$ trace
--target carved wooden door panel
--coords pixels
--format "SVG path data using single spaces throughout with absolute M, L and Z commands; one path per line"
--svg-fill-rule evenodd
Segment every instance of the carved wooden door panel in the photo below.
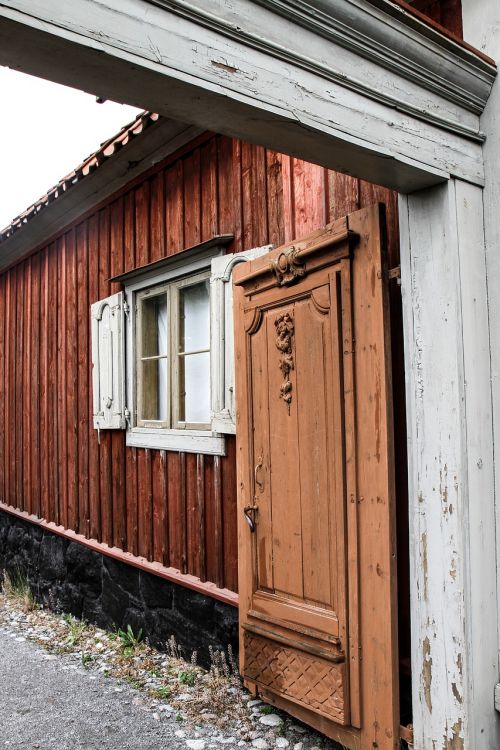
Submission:
M 379 206 L 346 217 L 305 238 L 240 267 L 235 273 L 236 369 L 237 374 L 241 668 L 246 684 L 269 700 L 352 748 L 394 748 L 399 747 L 396 656 L 395 563 L 389 366 L 388 327 Z

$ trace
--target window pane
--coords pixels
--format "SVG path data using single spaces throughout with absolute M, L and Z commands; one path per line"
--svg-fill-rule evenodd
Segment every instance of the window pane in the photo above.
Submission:
M 165 421 L 168 417 L 168 366 L 166 358 L 142 361 L 141 365 L 142 383 L 142 401 L 139 418 L 143 420 L 160 420 Z
M 180 336 L 179 341 L 180 351 L 190 352 L 202 349 L 208 349 L 210 345 L 209 289 L 209 280 L 179 289 Z
M 206 424 L 210 422 L 210 353 L 203 353 L 190 355 L 180 358 L 180 390 L 181 394 L 180 415 L 180 420 L 189 423 L 201 423 Z
M 168 351 L 168 334 L 167 293 L 162 293 L 140 299 L 142 349 L 139 353 L 138 371 L 140 379 L 140 391 L 142 395 L 138 416 L 140 420 L 163 421 L 168 420 L 168 364 L 166 356 Z
M 141 356 L 145 357 L 163 355 L 167 354 L 168 331 L 167 324 L 167 295 L 165 293 L 151 297 L 143 298 L 141 302 L 142 308 L 141 312 L 142 316 L 142 351 Z

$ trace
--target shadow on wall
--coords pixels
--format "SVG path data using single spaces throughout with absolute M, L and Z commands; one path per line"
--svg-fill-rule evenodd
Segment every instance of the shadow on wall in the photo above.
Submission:
M 236 654 L 238 647 L 238 616 L 237 609 L 196 592 L 102 555 L 81 545 L 0 511 L 0 570 L 26 577 L 37 601 L 48 609 L 68 613 L 106 629 L 131 627 L 135 633 L 141 628 L 144 635 L 154 647 L 161 649 L 172 634 L 188 658 L 193 650 L 198 652 L 198 663 L 206 667 L 210 666 L 209 645 L 218 650 L 226 650 L 230 644 Z

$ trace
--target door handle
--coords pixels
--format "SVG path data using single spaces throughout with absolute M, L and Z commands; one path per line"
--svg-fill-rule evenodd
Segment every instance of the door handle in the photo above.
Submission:
M 256 529 L 256 524 L 255 515 L 258 510 L 258 506 L 254 504 L 255 505 L 248 505 L 244 507 L 243 511 L 246 520 L 249 526 L 251 533 L 255 533 Z
M 262 492 L 264 488 L 264 483 L 263 478 L 259 480 L 258 476 L 259 472 L 263 467 L 263 458 L 259 456 L 258 462 L 255 467 L 254 472 L 255 485 L 259 487 Z

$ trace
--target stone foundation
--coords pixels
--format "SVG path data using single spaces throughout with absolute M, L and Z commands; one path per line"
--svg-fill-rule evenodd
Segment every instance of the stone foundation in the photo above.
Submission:
M 141 628 L 144 636 L 155 647 L 162 648 L 170 636 L 174 635 L 178 644 L 182 646 L 188 659 L 194 649 L 198 654 L 198 662 L 205 666 L 209 663 L 209 646 L 224 651 L 230 643 L 236 654 L 238 645 L 238 613 L 236 608 L 101 554 L 59 535 L 0 511 L 0 569 L 26 577 L 38 602 L 49 609 L 70 613 L 103 628 L 125 628 L 129 623 L 135 633 Z

